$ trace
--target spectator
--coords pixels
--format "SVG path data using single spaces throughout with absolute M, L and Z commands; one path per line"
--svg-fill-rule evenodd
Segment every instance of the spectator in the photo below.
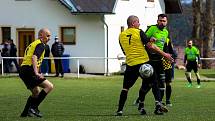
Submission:
M 11 46 L 8 40 L 5 40 L 3 44 L 3 46 L 1 56 L 4 57 L 10 57 L 10 52 Z M 8 59 L 3 59 L 3 65 L 4 71 L 5 73 L 9 73 L 10 64 L 10 60 Z
M 46 76 L 48 76 L 49 68 L 49 59 L 44 59 L 41 66 L 41 73 Z M 50 55 L 50 48 L 48 44 L 46 44 L 45 47 L 45 53 L 44 57 L 49 57 Z
M 53 57 L 62 57 L 63 53 L 64 53 L 64 49 L 63 42 L 62 44 L 56 35 L 55 37 L 55 41 L 52 46 L 51 50 Z M 56 75 L 54 76 L 58 77 L 59 75 L 59 73 L 61 73 L 61 77 L 62 77 L 64 76 L 64 72 L 62 63 L 62 59 L 54 59 L 55 65 Z
M 13 39 L 9 39 L 10 47 L 11 45 L 10 53 L 10 57 L 17 57 L 17 48 L 13 41 Z M 19 66 L 16 58 L 13 58 L 9 60 L 9 65 L 13 64 L 11 63 L 14 62 L 15 66 L 18 72 L 19 70 Z

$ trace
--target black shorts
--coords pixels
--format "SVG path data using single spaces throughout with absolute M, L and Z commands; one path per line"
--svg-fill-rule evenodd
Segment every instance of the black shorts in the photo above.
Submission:
M 165 81 L 166 83 L 171 82 L 172 82 L 172 76 L 173 72 L 171 67 L 170 69 L 165 70 Z
M 150 62 L 154 70 L 154 72 L 156 75 L 156 80 L 158 81 L 159 85 L 163 85 L 165 82 L 165 78 L 162 76 L 165 76 L 165 74 L 163 66 L 162 60 L 150 60 Z
M 124 74 L 123 87 L 123 88 L 128 89 L 132 87 L 133 86 L 140 75 L 139 72 L 140 66 L 143 64 L 137 64 L 139 65 L 131 66 L 126 65 L 126 69 Z M 150 80 L 154 80 L 151 78 L 154 77 L 154 73 L 153 76 L 149 78 L 147 78 L 141 79 L 144 81 L 148 83 L 148 82 L 151 83 L 152 81 Z
M 45 80 L 47 79 L 43 78 L 42 79 L 35 75 L 34 71 L 32 66 L 21 66 L 19 71 L 19 75 L 20 77 L 23 81 L 28 89 L 32 89 L 40 84 Z
M 198 65 L 196 61 L 188 61 L 186 66 L 186 70 L 187 72 L 191 72 L 193 69 L 196 74 L 198 71 Z

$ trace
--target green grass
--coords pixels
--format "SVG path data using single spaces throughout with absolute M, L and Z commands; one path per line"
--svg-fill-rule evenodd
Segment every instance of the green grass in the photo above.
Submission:
M 55 87 L 53 91 L 47 97 L 45 101 L 40 105 L 40 109 L 45 117 L 41 118 L 20 118 L 19 116 L 21 112 L 30 93 L 26 88 L 21 80 L 17 77 L 0 77 L 0 121 L 39 121 L 37 120 L 45 121 L 143 121 L 159 121 L 157 120 L 166 121 L 214 121 L 215 117 L 214 115 L 215 111 L 214 101 L 215 101 L 214 94 L 215 96 L 214 86 L 215 88 L 215 81 L 206 82 L 202 82 L 202 88 L 198 89 L 194 88 L 185 88 L 186 81 L 176 79 L 173 83 L 173 93 L 172 97 L 173 107 L 169 108 L 170 112 L 162 116 L 157 116 L 153 114 L 154 106 L 154 101 L 151 91 L 147 96 L 145 101 L 146 105 L 147 116 L 140 116 L 138 111 L 136 107 L 132 105 L 133 101 L 136 99 L 141 82 L 139 79 L 136 84 L 130 89 L 124 112 L 124 116 L 120 117 L 114 116 L 117 107 L 120 91 L 122 87 L 122 76 L 111 76 L 113 77 L 85 78 L 78 79 L 76 78 L 47 78 L 53 83 Z M 184 77 L 184 71 L 176 71 L 176 78 L 180 77 L 180 78 Z M 200 73 L 213 74 L 213 71 L 204 70 Z

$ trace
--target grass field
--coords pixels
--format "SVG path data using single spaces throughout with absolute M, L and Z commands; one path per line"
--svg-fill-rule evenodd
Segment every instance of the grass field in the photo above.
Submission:
M 198 89 L 194 87 L 192 88 L 185 88 L 186 81 L 182 79 L 181 80 L 177 79 L 173 82 L 173 94 L 172 99 L 173 107 L 169 108 L 170 112 L 162 116 L 157 116 L 153 114 L 154 108 L 154 100 L 151 92 L 147 95 L 146 100 L 146 106 L 147 116 L 140 116 L 136 106 L 131 105 L 135 99 L 136 99 L 141 82 L 139 79 L 134 86 L 129 92 L 128 97 L 124 111 L 124 116 L 120 117 L 114 116 L 115 112 L 117 108 L 118 100 L 120 92 L 122 85 L 123 76 L 116 76 L 92 78 L 83 78 L 79 79 L 75 78 L 63 78 L 65 79 L 49 77 L 49 80 L 54 83 L 55 87 L 53 91 L 40 106 L 40 110 L 41 110 L 44 116 L 43 118 L 20 118 L 19 116 L 30 93 L 26 88 L 21 80 L 17 77 L 5 77 L 0 77 L 0 121 L 39 121 L 37 120 L 46 121 L 144 121 L 174 121 L 215 121 L 215 104 L 214 106 L 215 98 L 215 81 L 206 82 L 202 82 L 202 88 Z M 201 71 L 202 74 L 207 76 L 214 77 L 214 70 L 210 71 Z M 183 71 L 176 71 L 176 78 L 180 78 L 184 77 Z

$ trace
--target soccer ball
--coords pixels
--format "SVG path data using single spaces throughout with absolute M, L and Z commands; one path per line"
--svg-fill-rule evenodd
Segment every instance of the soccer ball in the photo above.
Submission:
M 147 78 L 152 76 L 154 71 L 152 66 L 149 64 L 142 64 L 140 67 L 139 72 L 141 77 L 143 78 Z

